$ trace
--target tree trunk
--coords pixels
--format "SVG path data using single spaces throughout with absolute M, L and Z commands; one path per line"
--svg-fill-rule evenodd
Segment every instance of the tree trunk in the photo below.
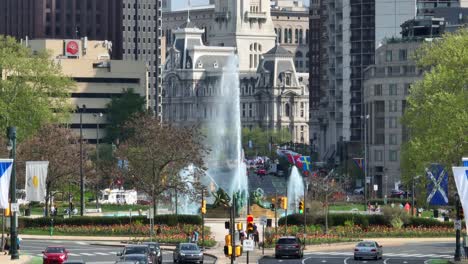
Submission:
M 49 207 L 50 191 L 50 183 L 46 183 L 46 191 L 45 208 L 45 216 L 48 217 L 49 215 Z

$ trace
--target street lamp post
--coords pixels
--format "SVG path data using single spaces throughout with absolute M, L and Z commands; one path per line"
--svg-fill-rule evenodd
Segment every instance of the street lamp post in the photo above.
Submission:
M 80 114 L 80 215 L 83 216 L 84 214 L 84 210 L 85 206 L 84 201 L 84 181 L 83 160 L 83 133 L 82 128 L 83 122 L 82 117 L 83 113 L 86 109 L 86 105 L 83 104 L 81 110 L 78 105 L 78 109 Z
M 364 197 L 365 201 L 364 206 L 366 212 L 367 210 L 367 170 L 368 166 L 367 151 L 367 120 L 369 119 L 370 115 L 367 114 L 364 116 L 361 117 L 364 119 L 364 166 Z
M 99 155 L 99 128 L 100 122 L 99 118 L 100 118 L 104 115 L 101 113 L 97 113 L 99 114 L 93 114 L 93 115 L 96 119 L 96 126 L 97 124 L 96 131 L 96 161 L 98 167 L 99 165 L 100 158 Z M 99 208 L 99 191 L 98 184 L 96 184 L 96 209 Z M 99 173 L 99 169 L 97 169 L 97 173 Z
M 456 247 L 454 257 L 454 261 L 461 261 L 461 246 L 460 242 L 461 230 L 460 207 L 460 198 L 458 194 L 456 194 L 456 205 L 455 203 L 456 211 Z
M 7 135 L 9 140 L 8 147 L 10 151 L 10 157 L 13 161 L 10 183 L 10 201 L 11 205 L 16 203 L 16 144 L 16 127 L 7 127 Z M 10 229 L 11 237 L 10 250 L 11 258 L 12 260 L 19 259 L 19 255 L 17 245 L 17 238 L 18 236 L 16 224 L 17 225 L 16 211 L 11 210 L 10 219 L 10 224 L 11 222 Z

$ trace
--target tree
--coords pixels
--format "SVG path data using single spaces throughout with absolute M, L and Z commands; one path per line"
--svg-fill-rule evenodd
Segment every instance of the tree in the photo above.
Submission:
M 271 153 L 274 157 L 275 150 L 272 145 L 272 150 L 270 153 L 269 145 L 270 143 L 278 145 L 283 143 L 290 142 L 292 137 L 290 133 L 287 129 L 275 130 L 267 129 L 263 129 L 259 127 L 252 128 L 254 129 L 244 128 L 242 130 L 242 138 L 243 146 L 247 156 L 259 155 L 262 156 L 270 156 Z M 249 148 L 249 141 L 251 140 L 253 148 Z
M 41 127 L 34 136 L 22 142 L 18 148 L 18 157 L 21 162 L 30 161 L 49 161 L 48 172 L 46 183 L 46 216 L 48 212 L 48 201 L 51 196 L 51 192 L 54 188 L 58 188 L 63 185 L 74 176 L 78 175 L 79 168 L 80 164 L 79 159 L 80 159 L 79 140 L 75 135 L 71 129 L 55 124 L 48 124 Z M 88 149 L 85 145 L 84 150 Z
M 463 155 L 468 154 L 468 73 L 466 65 L 468 65 L 468 29 L 462 29 L 454 33 L 445 35 L 443 39 L 424 44 L 415 55 L 419 67 L 427 70 L 423 79 L 412 86 L 408 100 L 408 105 L 403 118 L 403 124 L 408 128 L 410 139 L 402 148 L 402 170 L 407 181 L 416 175 L 424 173 L 424 169 L 431 163 L 436 162 L 448 167 L 459 163 Z
M 106 127 L 106 139 L 109 143 L 114 142 L 118 139 L 121 140 L 125 140 L 126 134 L 127 134 L 124 128 L 125 123 L 134 115 L 145 111 L 145 98 L 134 92 L 133 89 L 128 89 L 123 93 L 121 97 L 113 97 L 107 106 L 107 116 L 108 124 Z
M 201 135 L 196 127 L 176 127 L 166 124 L 162 124 L 149 114 L 144 113 L 134 117 L 127 122 L 124 127 L 129 133 L 127 140 L 121 143 L 117 151 L 117 155 L 119 159 L 128 160 L 128 169 L 127 178 L 136 183 L 136 188 L 142 191 L 151 197 L 156 215 L 156 202 L 168 190 L 176 190 L 180 193 L 187 192 L 187 182 L 179 176 L 180 172 L 192 165 L 196 168 L 194 171 L 194 181 L 197 181 L 200 170 L 204 169 L 204 163 L 203 158 L 209 153 L 203 143 L 204 139 Z
M 0 36 L 0 131 L 5 131 L 6 127 L 10 126 L 14 126 L 18 127 L 18 132 L 19 141 L 31 135 L 45 123 L 54 122 L 64 122 L 72 109 L 68 99 L 74 82 L 69 78 L 64 76 L 61 72 L 60 66 L 52 60 L 47 52 L 40 52 L 35 54 L 28 48 L 16 42 L 12 37 Z

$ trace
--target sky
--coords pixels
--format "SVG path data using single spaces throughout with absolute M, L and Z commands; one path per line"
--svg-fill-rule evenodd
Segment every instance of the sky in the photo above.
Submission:
M 173 10 L 176 10 L 181 9 L 187 6 L 188 0 L 172 0 L 172 6 Z M 193 5 L 193 6 L 206 4 L 210 1 L 208 0 L 191 0 L 191 5 Z M 308 2 L 308 0 L 304 0 L 304 3 Z

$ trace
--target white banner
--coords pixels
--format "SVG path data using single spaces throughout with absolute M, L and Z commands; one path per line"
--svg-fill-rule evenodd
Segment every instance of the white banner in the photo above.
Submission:
M 13 159 L 0 159 L 0 208 L 3 209 L 9 208 L 9 196 L 10 182 L 11 174 L 13 166 Z
M 29 201 L 36 201 L 41 202 L 45 201 L 46 193 L 46 181 L 49 161 L 27 161 L 26 164 L 26 182 L 25 180 L 26 200 Z
M 468 167 L 452 167 L 453 172 L 458 192 L 463 209 L 465 213 L 468 212 Z M 465 221 L 466 227 L 468 232 L 468 221 Z

